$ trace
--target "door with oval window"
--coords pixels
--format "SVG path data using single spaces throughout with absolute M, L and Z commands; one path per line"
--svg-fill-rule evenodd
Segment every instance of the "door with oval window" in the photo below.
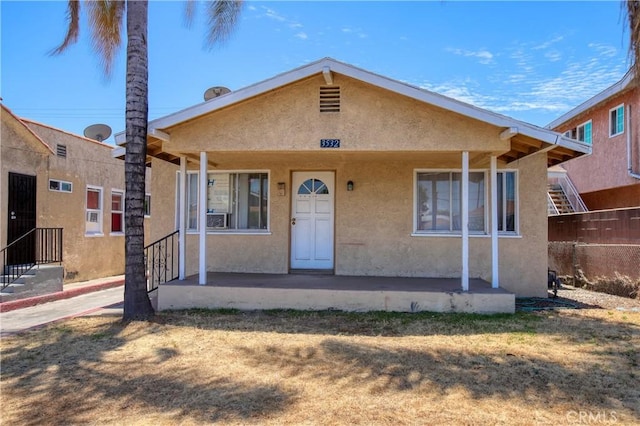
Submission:
M 291 269 L 300 269 L 329 270 L 334 269 L 334 172 L 294 172 L 292 178 L 291 254 Z

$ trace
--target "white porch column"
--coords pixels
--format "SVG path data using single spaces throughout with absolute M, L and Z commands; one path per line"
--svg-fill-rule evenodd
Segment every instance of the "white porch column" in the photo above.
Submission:
M 498 210 L 497 199 L 498 201 L 497 192 L 497 156 L 491 156 L 490 163 L 490 180 L 491 192 L 490 196 L 491 214 L 491 248 L 492 270 L 492 288 L 499 288 L 499 262 L 498 239 Z
M 462 270 L 461 283 L 463 291 L 469 291 L 469 230 L 468 228 L 469 212 L 468 200 L 469 196 L 469 152 L 465 150 L 462 154 L 462 174 L 461 215 L 462 247 Z
M 186 277 L 186 224 L 188 215 L 186 202 L 187 196 L 187 159 L 185 155 L 180 158 L 180 169 L 179 190 L 179 219 L 178 217 L 179 227 L 179 280 L 184 280 Z
M 207 282 L 207 272 L 206 263 L 207 256 L 206 252 L 207 218 L 207 175 L 208 161 L 206 152 L 200 152 L 200 175 L 199 190 L 199 224 L 199 284 L 204 286 Z

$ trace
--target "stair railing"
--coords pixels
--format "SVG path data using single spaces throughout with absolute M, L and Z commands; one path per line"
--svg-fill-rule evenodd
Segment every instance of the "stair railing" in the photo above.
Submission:
M 577 190 L 567 175 L 566 175 L 559 179 L 559 183 L 574 211 L 575 212 L 587 212 L 588 210 L 586 206 L 582 200 Z
M 174 232 L 150 244 L 144 248 L 144 252 L 147 275 L 147 291 L 151 292 L 157 289 L 159 285 L 174 280 L 178 278 L 179 270 L 179 255 L 178 238 L 179 230 Z
M 43 264 L 62 263 L 63 259 L 63 228 L 34 228 L 18 238 L 1 250 L 2 268 L 1 284 L 0 291 L 4 289 L 35 267 Z M 25 264 L 21 259 L 30 259 Z M 16 264 L 16 259 L 20 259 Z
M 548 215 L 558 215 L 560 214 L 558 209 L 549 192 L 547 192 L 548 206 Z
M 571 181 L 566 172 L 555 172 L 548 172 L 548 184 L 553 185 L 559 185 L 572 208 L 574 212 L 587 212 L 588 209 L 581 198 L 577 190 Z

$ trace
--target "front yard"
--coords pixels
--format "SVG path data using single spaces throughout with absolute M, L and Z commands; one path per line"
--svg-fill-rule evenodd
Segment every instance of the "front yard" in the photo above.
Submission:
M 529 424 L 640 424 L 640 313 L 601 309 L 561 310 L 493 316 L 430 314 L 346 313 L 185 311 L 159 314 L 154 322 L 124 324 L 116 317 L 83 317 L 1 339 L 1 418 L 3 424 L 127 424 L 180 425 L 217 423 L 226 424 Z

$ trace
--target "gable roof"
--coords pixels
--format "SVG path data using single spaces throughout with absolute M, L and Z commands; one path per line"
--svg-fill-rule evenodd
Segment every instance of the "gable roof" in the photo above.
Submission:
M 518 138 L 523 146 L 503 154 L 500 158 L 509 162 L 539 151 L 554 152 L 555 155 L 549 155 L 549 165 L 553 165 L 585 153 L 589 153 L 591 149 L 589 145 L 566 137 L 556 132 L 485 110 L 469 104 L 402 82 L 379 75 L 330 58 L 324 58 L 252 85 L 220 96 L 149 122 L 148 131 L 149 139 L 154 138 L 167 140 L 170 136 L 165 130 L 177 125 L 226 107 L 260 95 L 267 92 L 317 74 L 323 74 L 329 83 L 334 72 L 458 114 L 501 128 L 505 139 Z M 122 145 L 126 143 L 124 131 L 115 135 L 116 144 Z M 124 148 L 114 150 L 114 156 L 124 156 Z M 177 158 L 162 158 L 171 161 Z
M 25 131 L 38 149 L 48 154 L 55 154 L 54 150 L 38 135 L 19 117 L 14 114 L 10 109 L 3 104 L 0 103 L 0 105 L 2 112 L 2 119 L 8 123 L 9 121 L 13 122 L 13 126 L 17 126 Z
M 632 67 L 623 77 L 622 79 L 566 113 L 556 119 L 544 127 L 548 129 L 553 129 L 576 117 L 603 102 L 631 88 L 633 85 L 635 79 L 635 75 Z

